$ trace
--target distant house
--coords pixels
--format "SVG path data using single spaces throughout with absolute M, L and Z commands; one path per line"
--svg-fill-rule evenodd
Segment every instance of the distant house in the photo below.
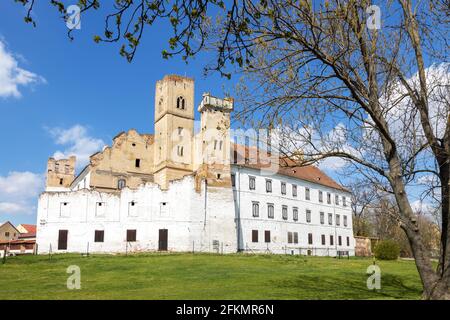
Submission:
M 24 240 L 35 240 L 36 238 L 36 225 L 26 224 L 21 224 L 17 226 L 17 228 L 20 232 L 19 237 L 19 239 Z
M 0 241 L 6 241 L 17 240 L 19 236 L 20 232 L 11 222 L 7 221 L 6 222 L 0 223 Z
M 3 255 L 6 251 L 8 255 L 15 254 L 31 254 L 35 253 L 36 245 L 36 225 L 22 224 L 16 228 L 13 224 L 8 221 L 0 224 L 0 247 L 1 255 Z

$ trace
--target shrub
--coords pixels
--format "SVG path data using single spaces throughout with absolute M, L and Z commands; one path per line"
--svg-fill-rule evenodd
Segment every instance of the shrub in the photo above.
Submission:
M 381 240 L 376 246 L 374 252 L 376 258 L 382 260 L 396 260 L 399 256 L 400 252 L 400 248 L 398 244 L 395 242 L 391 240 Z

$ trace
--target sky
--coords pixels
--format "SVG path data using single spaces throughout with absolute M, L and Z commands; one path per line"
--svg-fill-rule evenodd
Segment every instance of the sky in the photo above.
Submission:
M 102 32 L 102 20 L 89 13 L 81 16 L 81 30 L 74 30 L 75 41 L 68 40 L 66 25 L 49 1 L 38 1 L 34 9 L 34 18 L 38 24 L 35 28 L 23 22 L 26 9 L 13 1 L 1 1 L 0 8 L 0 129 L 3 138 L 0 142 L 0 222 L 9 220 L 15 224 L 36 222 L 37 197 L 44 187 L 46 166 L 48 157 L 76 153 L 82 161 L 78 161 L 78 170 L 91 154 L 111 143 L 113 137 L 121 131 L 133 128 L 142 133 L 153 133 L 154 84 L 166 74 L 186 75 L 195 79 L 195 102 L 199 103 L 202 93 L 207 91 L 220 97 L 233 88 L 233 82 L 216 75 L 204 77 L 202 67 L 209 58 L 205 56 L 196 57 L 187 64 L 177 57 L 167 60 L 162 58 L 161 51 L 167 48 L 167 42 L 170 36 L 169 28 L 162 23 L 157 24 L 147 31 L 132 64 L 120 56 L 118 44 L 95 44 L 92 37 Z
M 133 128 L 142 133 L 153 133 L 154 92 L 155 82 L 168 74 L 186 75 L 195 79 L 195 105 L 199 103 L 203 92 L 210 92 L 216 96 L 233 95 L 233 89 L 239 80 L 235 76 L 230 81 L 215 74 L 203 76 L 203 65 L 213 61 L 213 57 L 203 53 L 193 58 L 187 64 L 178 57 L 167 60 L 162 58 L 161 51 L 167 48 L 171 29 L 167 24 L 160 22 L 147 29 L 132 63 L 119 55 L 120 44 L 96 44 L 92 37 L 103 32 L 103 21 L 98 12 L 89 12 L 81 16 L 81 29 L 73 32 L 74 40 L 70 41 L 67 35 L 67 27 L 57 11 L 48 1 L 36 1 L 33 17 L 37 23 L 36 27 L 22 22 L 27 11 L 19 4 L 9 0 L 0 2 L 0 132 L 2 136 L 0 143 L 0 222 L 8 220 L 15 224 L 26 223 L 36 223 L 36 213 L 38 196 L 44 189 L 46 166 L 49 156 L 63 157 L 73 154 L 77 155 L 77 172 L 87 163 L 90 155 L 111 144 L 112 138 L 120 132 Z M 333 168 L 323 166 L 328 174 L 340 182 L 340 177 L 334 174 Z M 328 164 L 343 164 L 338 160 L 329 158 Z

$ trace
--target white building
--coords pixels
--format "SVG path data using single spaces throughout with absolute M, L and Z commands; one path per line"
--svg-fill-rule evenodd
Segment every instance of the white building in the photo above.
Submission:
M 174 251 L 217 252 L 230 253 L 241 251 L 260 253 L 275 253 L 321 255 L 354 254 L 355 243 L 352 230 L 352 216 L 350 206 L 350 193 L 314 166 L 296 167 L 293 162 L 283 162 L 270 171 L 261 164 L 258 151 L 256 162 L 249 158 L 250 148 L 231 144 L 229 122 L 233 99 L 219 99 L 205 93 L 198 109 L 201 115 L 200 130 L 194 134 L 193 80 L 185 77 L 167 76 L 157 83 L 155 103 L 155 134 L 140 134 L 133 130 L 116 135 L 111 146 L 91 156 L 90 162 L 76 178 L 74 172 L 75 158 L 57 160 L 50 158 L 48 163 L 46 191 L 39 198 L 37 222 L 37 244 L 39 253 L 58 252 L 103 252 Z

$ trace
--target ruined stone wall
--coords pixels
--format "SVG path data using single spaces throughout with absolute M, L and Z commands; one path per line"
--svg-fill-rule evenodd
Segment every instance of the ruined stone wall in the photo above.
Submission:
M 63 159 L 57 160 L 53 158 L 48 159 L 47 167 L 46 184 L 46 189 L 51 188 L 68 188 L 74 180 L 75 176 L 75 169 L 76 157 L 72 156 L 67 159 Z
M 136 130 L 132 129 L 127 132 L 121 133 L 113 139 L 113 143 L 111 147 L 107 147 L 102 151 L 91 156 L 90 161 L 90 187 L 105 191 L 118 189 L 118 183 L 119 179 L 125 180 L 127 186 L 134 189 L 143 183 L 153 181 L 153 172 L 154 168 L 153 155 L 153 135 L 139 134 Z

